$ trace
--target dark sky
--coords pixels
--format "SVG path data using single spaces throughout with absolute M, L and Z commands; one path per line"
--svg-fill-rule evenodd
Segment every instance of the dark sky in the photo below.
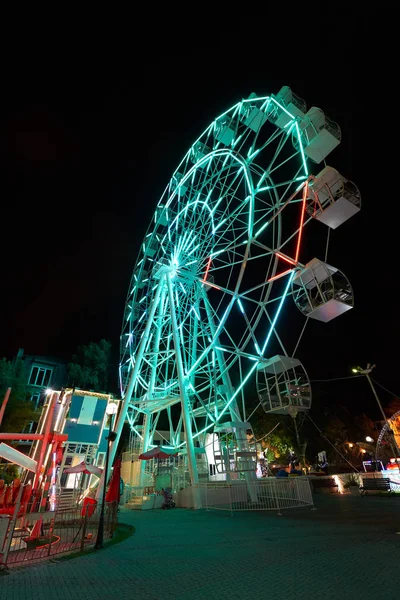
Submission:
M 385 73 L 372 64 L 368 24 L 362 24 L 356 37 L 323 52 L 317 62 L 310 47 L 306 61 L 263 61 L 259 51 L 257 61 L 243 57 L 237 64 L 205 57 L 194 64 L 190 56 L 165 56 L 153 62 L 134 61 L 129 70 L 87 69 L 45 70 L 27 69 L 9 85 L 1 115 L 2 173 L 2 305 L 0 315 L 0 356 L 12 357 L 21 346 L 26 353 L 59 355 L 68 359 L 77 345 L 104 337 L 111 340 L 116 351 L 127 289 L 138 250 L 159 197 L 178 162 L 202 130 L 219 114 L 254 90 L 260 95 L 276 92 L 286 83 L 310 105 L 319 106 L 342 127 L 342 143 L 328 158 L 328 163 L 359 185 L 362 196 L 362 212 L 332 233 L 329 262 L 344 271 L 354 287 L 356 308 L 329 324 L 310 323 L 299 352 L 312 379 L 347 376 L 352 365 L 377 362 L 376 378 L 390 389 L 397 390 L 397 344 L 399 329 L 397 260 L 398 252 L 398 224 L 390 207 L 396 199 L 392 180 L 383 178 L 379 166 L 385 146 L 380 117 L 383 108 L 375 91 L 386 86 Z M 345 399 L 349 406 L 373 405 L 363 380 L 331 384 L 326 392 Z

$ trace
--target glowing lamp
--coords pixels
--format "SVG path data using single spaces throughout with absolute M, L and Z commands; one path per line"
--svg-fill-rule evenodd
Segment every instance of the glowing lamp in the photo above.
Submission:
M 109 402 L 107 405 L 106 410 L 106 414 L 110 416 L 110 415 L 114 415 L 117 413 L 118 407 L 117 403 L 113 402 Z

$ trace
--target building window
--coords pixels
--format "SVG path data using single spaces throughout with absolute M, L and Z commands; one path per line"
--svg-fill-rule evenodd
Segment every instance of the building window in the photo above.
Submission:
M 34 404 L 36 408 L 38 407 L 40 398 L 40 394 L 32 394 L 30 398 L 30 401 Z
M 52 372 L 52 369 L 48 368 L 43 368 L 35 366 L 32 369 L 31 374 L 29 380 L 29 385 L 33 385 L 37 386 L 46 387 L 49 383 Z

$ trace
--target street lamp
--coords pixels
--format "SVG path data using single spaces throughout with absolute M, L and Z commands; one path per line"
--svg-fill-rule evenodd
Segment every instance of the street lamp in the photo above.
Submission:
M 394 435 L 384 411 L 375 388 L 370 377 L 370 373 L 377 365 L 368 363 L 366 368 L 364 369 L 358 366 L 358 367 L 352 369 L 352 372 L 356 374 L 363 375 L 367 378 L 384 420 L 387 425 L 389 433 L 393 435 L 394 447 L 391 443 L 391 448 L 393 453 L 396 454 L 396 449 L 399 456 L 400 452 L 397 446 L 396 440 L 394 439 Z
M 106 409 L 106 413 L 110 418 L 109 434 L 106 438 L 107 444 L 103 483 L 102 496 L 101 509 L 97 537 L 95 547 L 95 549 L 103 548 L 104 532 L 104 518 L 105 504 L 106 490 L 108 470 L 110 449 L 111 443 L 115 441 L 117 434 L 112 431 L 113 419 L 118 409 L 117 403 L 113 402 L 108 402 Z
M 366 436 L 366 442 L 372 443 L 374 441 L 372 437 L 368 436 Z

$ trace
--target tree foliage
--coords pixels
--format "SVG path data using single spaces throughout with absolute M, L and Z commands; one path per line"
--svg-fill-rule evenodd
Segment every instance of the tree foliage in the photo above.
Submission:
M 267 414 L 263 411 L 259 410 L 254 415 L 252 422 L 254 433 L 256 439 L 261 439 L 261 444 L 267 454 L 268 461 L 278 459 L 285 462 L 288 457 L 290 451 L 293 451 L 297 445 L 294 431 L 291 428 L 291 417 L 283 415 L 277 415 Z
M 21 432 L 27 423 L 33 420 L 38 416 L 34 406 L 27 397 L 28 396 L 27 387 L 27 378 L 23 361 L 19 359 L 13 361 L 9 361 L 5 358 L 0 359 L 0 402 L 2 402 L 5 393 L 8 387 L 12 388 L 0 429 L 4 432 Z
M 111 343 L 103 338 L 99 343 L 91 342 L 87 345 L 79 346 L 71 361 L 68 366 L 68 370 L 69 384 L 75 387 L 102 392 L 107 392 L 109 376 L 111 349 Z

